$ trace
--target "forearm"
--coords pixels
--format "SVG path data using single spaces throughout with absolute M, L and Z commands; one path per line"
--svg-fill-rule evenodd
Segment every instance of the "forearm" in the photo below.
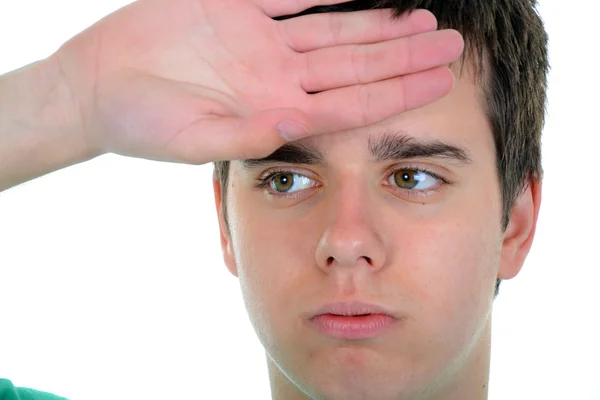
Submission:
M 76 103 L 63 79 L 59 66 L 55 59 L 51 57 L 34 63 L 0 77 L 0 191 L 65 167 L 91 159 L 98 155 L 87 143 L 81 126 Z

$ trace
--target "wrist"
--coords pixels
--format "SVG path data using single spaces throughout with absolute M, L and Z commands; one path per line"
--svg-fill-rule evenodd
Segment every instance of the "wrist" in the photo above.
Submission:
M 93 148 L 86 138 L 82 125 L 77 102 L 64 79 L 58 60 L 54 57 L 49 57 L 4 75 L 0 76 L 0 191 L 65 167 L 92 159 L 102 153 Z
M 71 156 L 75 158 L 74 162 L 86 161 L 104 153 L 95 144 L 90 138 L 89 132 L 87 132 L 83 117 L 82 106 L 75 90 L 67 80 L 58 52 L 39 62 L 37 76 L 38 85 L 47 90 L 46 106 L 44 118 L 50 130 L 56 129 L 58 134 L 64 139 L 69 148 L 73 150 Z

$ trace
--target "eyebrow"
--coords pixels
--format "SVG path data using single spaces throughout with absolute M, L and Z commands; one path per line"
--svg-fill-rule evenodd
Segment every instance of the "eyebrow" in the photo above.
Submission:
M 375 162 L 379 162 L 401 160 L 415 158 L 439 158 L 448 159 L 459 164 L 468 164 L 472 163 L 472 158 L 469 151 L 465 148 L 451 145 L 439 140 L 428 140 L 417 139 L 403 132 L 387 132 L 375 140 L 369 139 L 369 150 Z
M 369 137 L 368 144 L 373 162 L 398 161 L 415 158 L 437 158 L 446 159 L 461 165 L 472 164 L 472 159 L 467 149 L 445 143 L 439 140 L 429 140 L 418 139 L 403 132 L 397 132 L 387 131 L 376 139 Z M 242 167 L 249 169 L 255 167 L 277 163 L 293 164 L 326 165 L 324 154 L 314 146 L 292 142 L 282 146 L 265 158 L 241 160 Z

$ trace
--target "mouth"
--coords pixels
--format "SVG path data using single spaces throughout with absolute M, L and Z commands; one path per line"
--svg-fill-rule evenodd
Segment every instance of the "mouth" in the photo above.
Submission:
M 322 314 L 312 318 L 309 322 L 320 333 L 331 338 L 348 340 L 365 339 L 372 339 L 383 335 L 399 322 L 394 318 L 385 314 L 367 314 L 346 316 L 342 315 L 328 314 Z
M 376 314 L 379 315 L 385 315 L 396 318 L 387 308 L 375 304 L 356 301 L 350 302 L 336 302 L 327 304 L 315 310 L 309 315 L 309 320 L 320 315 L 327 315 L 353 317 L 363 317 Z
M 399 320 L 387 308 L 373 304 L 355 301 L 353 302 L 340 302 L 328 304 L 315 310 L 310 314 L 309 321 L 310 325 L 323 335 L 336 339 L 365 339 L 374 338 L 382 335 L 394 326 Z

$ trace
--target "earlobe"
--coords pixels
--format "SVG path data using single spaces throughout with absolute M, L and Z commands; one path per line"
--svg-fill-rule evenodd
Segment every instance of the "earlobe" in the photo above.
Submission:
M 228 269 L 234 276 L 238 277 L 238 273 L 231 238 L 225 220 L 222 191 L 222 187 L 221 183 L 217 177 L 213 177 L 213 186 L 215 203 L 218 219 L 220 234 L 220 238 L 224 261 Z
M 541 203 L 542 185 L 541 181 L 533 180 L 528 187 L 517 199 L 511 211 L 509 224 L 504 234 L 501 257 L 498 274 L 498 278 L 505 280 L 514 278 L 520 271 L 531 248 L 534 237 Z

